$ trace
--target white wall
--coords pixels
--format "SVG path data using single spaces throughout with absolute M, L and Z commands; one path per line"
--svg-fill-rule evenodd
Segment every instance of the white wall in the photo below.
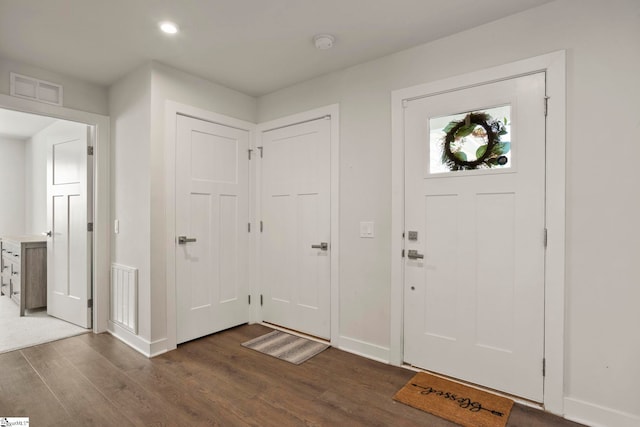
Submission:
M 47 165 L 46 142 L 46 135 L 43 133 L 46 128 L 41 131 L 25 142 L 25 161 L 24 165 L 25 181 L 25 232 L 28 234 L 38 234 L 46 230 L 46 169 Z
M 126 76 L 109 88 L 109 112 L 111 119 L 111 227 L 114 219 L 119 219 L 119 234 L 111 233 L 111 261 L 139 269 L 138 275 L 139 287 L 138 301 L 139 319 L 138 326 L 140 342 L 131 337 L 134 345 L 147 345 L 151 337 L 150 306 L 150 233 L 150 135 L 151 66 L 145 65 Z
M 261 122 L 328 104 L 340 103 L 341 118 L 341 198 L 340 202 L 341 256 L 340 332 L 343 336 L 384 348 L 389 346 L 391 171 L 391 91 L 563 49 L 567 49 L 567 266 L 566 270 L 567 306 L 565 402 L 567 415 L 601 425 L 634 425 L 640 421 L 640 394 L 636 388 L 640 377 L 640 343 L 636 326 L 640 325 L 640 284 L 635 267 L 640 257 L 640 201 L 637 196 L 640 169 L 623 160 L 640 158 L 639 128 L 640 100 L 640 3 L 635 0 L 562 0 L 424 45 L 287 88 L 259 99 L 257 119 Z M 376 239 L 359 239 L 358 224 L 362 220 L 376 221 Z
M 24 169 L 25 153 L 25 141 L 0 136 L 0 183 L 2 187 L 2 193 L 0 197 L 0 236 L 7 235 L 20 235 L 25 233 L 25 173 Z
M 46 217 L 46 195 L 47 187 L 46 178 L 47 166 L 46 127 L 25 142 L 25 161 L 24 165 L 25 181 L 25 230 L 26 234 L 38 234 L 47 230 Z
M 63 85 L 63 106 L 78 110 L 100 114 L 107 115 L 109 110 L 108 103 L 107 88 L 97 85 L 69 76 L 57 73 L 27 64 L 6 58 L 0 56 L 0 93 L 10 95 L 10 72 L 14 72 L 20 74 Z

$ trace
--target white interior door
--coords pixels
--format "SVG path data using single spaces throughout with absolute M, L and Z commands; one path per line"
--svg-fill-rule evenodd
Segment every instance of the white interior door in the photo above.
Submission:
M 87 150 L 90 129 L 85 125 L 69 122 L 59 121 L 50 128 L 51 133 L 48 140 L 47 183 L 47 220 L 49 236 L 47 246 L 47 312 L 51 315 L 89 329 L 92 324 L 92 311 L 87 301 L 91 298 L 91 234 L 88 230 L 88 215 L 91 211 L 91 165 Z
M 263 295 L 263 317 L 264 321 L 324 338 L 330 338 L 330 200 L 330 154 L 331 142 L 329 117 L 268 131 L 262 133 L 261 204 L 261 216 L 263 223 L 263 231 L 261 235 L 261 291 Z
M 248 322 L 249 318 L 248 297 L 248 196 L 248 153 L 249 135 L 247 131 L 178 115 L 176 150 L 176 246 L 177 342 L 180 343 Z
M 405 110 L 405 249 L 416 252 L 405 258 L 405 278 L 404 357 L 406 362 L 429 370 L 540 402 L 543 398 L 545 173 L 545 119 L 544 115 L 545 75 L 541 73 L 409 101 Z M 467 112 L 484 112 L 500 122 L 492 129 L 502 129 L 501 143 L 510 142 L 496 149 L 503 158 L 491 168 L 475 170 L 451 170 L 453 163 L 443 164 L 443 137 L 453 125 L 468 126 Z M 485 153 L 480 147 L 488 141 L 486 128 L 474 126 L 460 132 L 450 148 L 458 160 L 475 161 Z

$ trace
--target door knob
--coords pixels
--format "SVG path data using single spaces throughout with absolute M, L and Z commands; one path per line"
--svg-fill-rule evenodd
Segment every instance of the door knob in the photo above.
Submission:
M 416 250 L 408 250 L 407 257 L 410 259 L 423 259 L 424 257 L 424 255 L 417 252 L 419 251 Z
M 178 236 L 178 244 L 184 244 L 194 242 L 198 241 L 197 240 L 196 238 L 189 238 L 185 236 Z
M 320 249 L 324 251 L 327 251 L 328 249 L 328 243 L 324 242 L 320 242 L 322 243 L 316 245 L 312 245 L 310 246 L 314 249 Z
M 52 231 L 46 231 L 48 232 L 43 232 L 41 233 L 43 236 L 52 237 Z

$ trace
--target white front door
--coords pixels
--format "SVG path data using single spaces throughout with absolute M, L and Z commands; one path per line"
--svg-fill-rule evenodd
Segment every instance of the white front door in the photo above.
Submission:
M 262 133 L 261 193 L 261 217 L 263 228 L 261 235 L 261 291 L 263 295 L 263 317 L 264 321 L 324 338 L 330 339 L 330 234 L 330 158 L 331 138 L 329 117 L 268 131 Z
M 249 318 L 248 295 L 248 196 L 248 160 L 249 132 L 243 130 L 178 115 L 177 123 L 176 160 L 176 246 L 177 342 L 180 343 L 248 322 Z
M 88 230 L 88 212 L 90 212 L 92 163 L 88 159 L 87 147 L 90 129 L 86 126 L 76 123 L 60 121 L 49 127 L 47 173 L 47 222 L 49 236 L 47 246 L 47 311 L 50 315 L 89 329 L 92 324 L 92 311 L 87 301 L 91 298 L 91 234 Z
M 540 73 L 408 101 L 404 110 L 405 154 L 405 209 L 404 358 L 407 363 L 446 375 L 540 402 L 543 397 L 545 176 L 545 119 L 544 115 L 545 75 Z

